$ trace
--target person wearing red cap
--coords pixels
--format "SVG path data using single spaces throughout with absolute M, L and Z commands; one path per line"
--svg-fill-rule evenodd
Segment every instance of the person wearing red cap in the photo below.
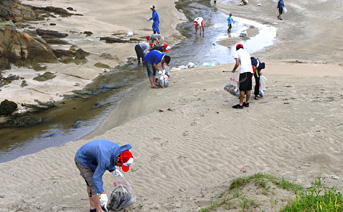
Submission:
M 99 140 L 94 140 L 85 144 L 76 152 L 75 161 L 76 165 L 80 172 L 80 174 L 84 179 L 87 185 L 87 190 L 90 202 L 90 212 L 103 212 L 106 208 L 108 200 L 106 193 L 104 192 L 103 185 L 102 177 L 106 170 L 107 170 L 113 173 L 116 169 L 115 165 L 121 167 L 124 172 L 128 171 L 134 159 L 132 153 L 128 150 L 132 148 L 131 144 L 128 144 L 121 146 L 111 141 L 103 139 L 97 139 Z
M 200 34 L 201 37 L 201 29 L 203 32 L 203 37 L 204 35 L 204 19 L 201 17 L 197 17 L 194 21 L 195 28 L 196 34 L 197 35 L 198 28 L 199 28 Z
M 155 40 L 158 44 L 158 45 L 162 45 L 160 44 L 164 41 L 164 37 L 160 34 L 153 34 L 149 36 L 146 36 L 147 41 L 151 40 L 151 42 L 155 44 Z
M 237 44 L 236 46 L 236 50 L 235 55 L 234 57 L 236 62 L 234 67 L 232 71 L 234 74 L 239 65 L 240 67 L 239 85 L 240 93 L 240 100 L 239 104 L 233 106 L 233 108 L 238 109 L 243 109 L 243 107 L 249 107 L 249 99 L 251 94 L 252 86 L 252 77 L 253 71 L 250 56 L 250 54 L 244 49 L 242 44 Z M 245 95 L 246 97 L 245 102 L 243 102 L 244 98 Z
M 142 42 L 140 43 L 139 43 L 135 46 L 135 50 L 137 57 L 137 61 L 139 65 L 140 63 L 140 59 L 142 59 L 142 63 L 145 64 L 144 58 L 145 56 L 148 52 L 153 47 L 153 43 L 147 44 L 149 43 Z
M 167 44 L 162 45 L 164 46 L 157 46 L 153 47 L 150 51 L 155 50 L 157 50 L 161 52 L 169 52 L 170 48 L 171 47 Z

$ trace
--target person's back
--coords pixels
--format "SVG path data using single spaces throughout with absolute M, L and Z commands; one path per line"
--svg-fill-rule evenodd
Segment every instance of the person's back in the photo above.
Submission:
M 144 59 L 145 59 L 145 61 L 149 63 L 156 64 L 156 65 L 161 62 L 163 57 L 165 54 L 157 50 L 153 50 L 151 51 L 146 55 Z
M 240 62 L 240 73 L 250 72 L 253 73 L 251 61 L 250 57 L 250 53 L 245 50 L 245 49 L 242 48 L 235 52 L 235 58 L 238 58 Z

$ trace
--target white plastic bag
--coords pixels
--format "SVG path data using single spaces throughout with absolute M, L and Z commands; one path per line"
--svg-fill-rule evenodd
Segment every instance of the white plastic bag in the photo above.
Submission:
M 136 198 L 133 196 L 130 183 L 126 180 L 124 176 L 120 171 L 116 169 L 114 172 L 114 176 L 115 180 L 113 184 L 115 186 L 114 187 L 111 193 L 107 206 L 108 209 L 111 209 L 117 211 L 121 210 L 126 207 L 136 202 Z
M 267 78 L 262 75 L 260 77 L 260 81 L 259 92 L 260 96 L 264 97 L 264 93 L 266 89 L 266 84 Z
M 238 97 L 240 96 L 239 85 L 239 72 L 234 72 L 236 73 L 232 73 L 232 75 L 228 83 L 228 84 L 225 85 L 224 90 L 228 91 L 231 94 Z
M 158 76 L 155 80 L 156 85 L 162 87 L 160 88 L 165 88 L 169 86 L 169 74 L 164 70 L 163 70 L 159 77 Z
M 286 7 L 283 7 L 283 13 L 287 13 L 287 11 Z

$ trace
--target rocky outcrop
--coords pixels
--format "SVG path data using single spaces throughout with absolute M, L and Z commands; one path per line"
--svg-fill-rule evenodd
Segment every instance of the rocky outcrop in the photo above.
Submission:
M 0 70 L 9 69 L 11 63 L 20 66 L 26 66 L 42 62 L 58 62 L 57 58 L 50 47 L 42 40 L 33 38 L 32 36 L 26 33 L 22 33 L 17 31 L 14 26 L 8 25 L 4 25 L 7 23 L 2 23 L 0 26 Z
M 81 14 L 78 14 L 70 13 L 66 10 L 62 8 L 52 7 L 53 6 L 43 7 L 37 7 L 26 5 L 22 5 L 19 0 L 0 0 L 0 19 L 4 21 L 8 21 L 10 20 L 14 22 L 14 23 L 35 20 L 43 20 L 48 17 L 55 17 L 55 15 L 58 15 L 62 17 L 68 17 L 72 15 L 77 15 L 81 16 Z
M 0 18 L 4 21 L 8 21 L 10 20 L 14 22 L 21 22 L 25 21 L 34 20 L 36 19 L 36 15 L 35 13 L 30 6 L 23 5 L 17 0 L 0 0 Z
M 6 99 L 5 100 L 1 102 L 0 107 L 0 115 L 6 115 L 4 116 L 11 115 L 17 108 L 17 104 L 14 102 L 10 101 Z

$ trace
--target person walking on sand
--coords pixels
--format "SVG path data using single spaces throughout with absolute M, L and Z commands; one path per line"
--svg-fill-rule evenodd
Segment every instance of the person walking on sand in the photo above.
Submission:
M 155 34 L 157 34 L 155 33 L 160 34 L 159 23 L 160 23 L 159 16 L 156 11 L 156 9 L 154 5 L 153 4 L 150 8 L 152 11 L 152 17 L 147 19 L 148 21 L 153 20 L 152 29 L 153 29 L 153 33 Z
M 164 37 L 160 34 L 153 34 L 149 36 L 146 36 L 147 41 L 151 40 L 152 43 L 155 44 L 155 40 L 156 41 L 158 45 L 162 45 L 160 44 L 164 41 Z
M 228 19 L 227 17 L 228 25 L 228 33 L 230 33 L 233 25 L 234 21 L 232 17 L 232 13 L 230 13 Z
M 157 65 L 161 62 L 161 67 L 163 71 L 165 68 L 165 64 L 169 65 L 171 59 L 170 56 L 166 55 L 163 53 L 157 50 L 152 50 L 144 58 L 146 62 L 145 66 L 146 66 L 148 76 L 151 84 L 151 88 L 155 88 L 156 85 L 155 82 L 156 71 L 160 73 L 160 71 Z
M 161 52 L 169 52 L 170 48 L 171 47 L 167 44 L 166 44 L 162 46 L 156 46 L 151 49 L 151 52 L 153 50 L 157 50 Z
M 201 37 L 201 29 L 203 32 L 203 37 L 204 35 L 204 19 L 201 17 L 197 17 L 194 21 L 195 28 L 196 34 L 197 35 L 198 28 L 199 28 L 200 34 Z
M 145 63 L 144 58 L 145 56 L 148 52 L 153 46 L 153 43 L 148 44 L 150 43 L 140 42 L 142 43 L 138 43 L 135 47 L 135 51 L 137 56 L 137 63 L 140 64 L 140 60 L 142 59 L 143 66 Z
M 89 142 L 85 144 L 76 152 L 75 161 L 76 165 L 80 172 L 80 174 L 84 179 L 87 185 L 87 190 L 89 198 L 90 204 L 90 212 L 100 212 L 107 211 L 106 205 L 107 207 L 108 198 L 103 188 L 103 182 L 102 177 L 106 170 L 107 170 L 113 173 L 116 169 L 115 165 L 116 166 L 120 166 L 124 172 L 128 171 L 134 159 L 132 153 L 128 150 L 132 148 L 131 144 L 128 144 L 121 146 L 111 141 L 103 139 L 97 139 Z
M 253 70 L 253 74 L 255 79 L 255 87 L 254 92 L 255 98 L 253 99 L 258 100 L 259 91 L 260 85 L 260 77 L 262 74 L 261 70 L 264 69 L 265 69 L 265 63 L 260 61 L 260 59 L 259 58 L 251 57 L 251 62 Z
M 284 5 L 284 1 L 283 0 L 279 0 L 278 3 L 277 7 L 279 12 L 279 15 L 277 16 L 279 20 L 282 20 L 281 16 L 283 12 Z
M 250 54 L 244 49 L 242 44 L 237 44 L 236 46 L 236 50 L 235 55 L 234 57 L 236 62 L 234 67 L 232 71 L 234 74 L 239 65 L 240 67 L 239 85 L 240 93 L 240 100 L 239 104 L 233 106 L 233 108 L 238 109 L 243 109 L 243 107 L 249 107 L 249 99 L 251 94 L 252 84 L 252 77 L 253 71 L 250 56 Z M 245 102 L 243 102 L 244 98 L 245 95 L 246 97 Z

